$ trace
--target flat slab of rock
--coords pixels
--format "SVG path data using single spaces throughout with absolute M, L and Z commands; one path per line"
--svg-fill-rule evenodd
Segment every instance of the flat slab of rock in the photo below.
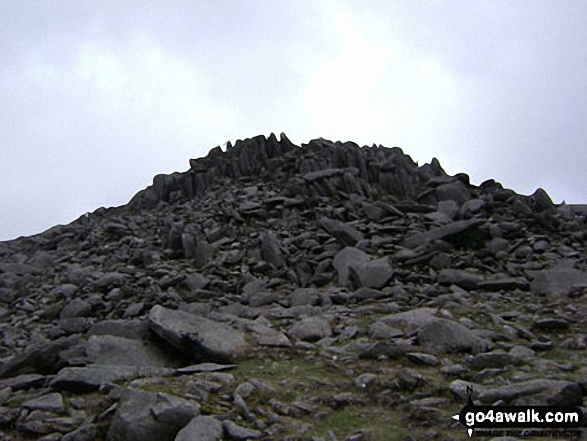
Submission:
M 92 364 L 142 366 L 178 367 L 185 363 L 179 357 L 174 357 L 160 345 L 150 342 L 108 335 L 99 335 L 90 337 L 85 345 L 88 359 Z
M 442 314 L 448 312 L 442 310 L 440 311 L 436 308 L 423 307 L 408 311 L 389 315 L 381 318 L 380 321 L 393 328 L 399 328 L 407 335 L 414 335 L 418 330 L 427 325 L 442 318 Z
M 427 242 L 440 239 L 449 240 L 454 236 L 461 235 L 478 226 L 484 221 L 476 220 L 460 220 L 422 233 L 418 233 L 409 237 L 402 242 L 401 246 L 408 248 L 415 248 L 426 243 Z
M 256 439 L 261 438 L 262 434 L 261 432 L 253 429 L 250 429 L 240 426 L 229 420 L 227 420 L 222 423 L 222 425 L 229 438 L 236 441 L 243 441 L 251 439 Z
M 231 363 L 244 354 L 247 347 L 244 337 L 244 333 L 228 326 L 184 311 L 172 310 L 156 304 L 149 313 L 149 322 L 152 330 L 171 345 L 183 352 L 189 357 L 204 362 Z
M 511 365 L 519 365 L 525 363 L 523 358 L 510 353 L 494 352 L 489 352 L 476 355 L 467 360 L 467 364 L 473 369 L 478 370 L 492 368 L 502 368 Z
M 318 224 L 333 237 L 337 239 L 342 245 L 351 247 L 355 246 L 358 242 L 364 238 L 363 234 L 349 224 L 324 217 L 319 219 Z
M 540 271 L 533 271 L 529 273 L 533 278 L 530 284 L 532 290 L 538 294 L 549 295 L 568 293 L 573 285 L 580 285 L 587 284 L 587 272 L 577 269 L 569 267 L 565 267 L 565 263 L 561 263 L 557 267 Z
M 453 284 L 465 289 L 469 290 L 476 289 L 482 280 L 483 282 L 483 277 L 465 270 L 455 269 L 444 269 L 439 272 L 438 279 L 439 283 L 443 285 L 451 285 Z
M 101 385 L 115 383 L 145 377 L 174 375 L 174 370 L 170 369 L 151 367 L 121 366 L 103 365 L 93 365 L 85 367 L 70 367 L 62 369 L 48 385 L 55 390 L 65 390 L 80 393 L 92 392 L 100 388 Z
M 478 399 L 485 404 L 490 404 L 499 400 L 502 400 L 508 403 L 521 398 L 531 396 L 535 397 L 535 404 L 541 403 L 541 405 L 571 406 L 580 404 L 582 399 L 582 392 L 580 384 L 568 381 L 544 379 L 537 379 L 485 390 L 480 393 Z
M 132 389 L 127 389 L 123 393 L 113 420 L 107 434 L 106 441 L 174 441 L 179 431 L 184 427 L 195 417 L 199 415 L 199 406 L 196 402 L 190 401 L 166 394 Z

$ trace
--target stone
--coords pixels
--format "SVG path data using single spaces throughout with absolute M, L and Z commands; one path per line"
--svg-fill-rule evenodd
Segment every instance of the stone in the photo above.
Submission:
M 221 422 L 209 416 L 197 416 L 190 421 L 186 426 L 179 431 L 174 441 L 192 441 L 196 440 L 201 441 L 221 441 L 223 434 L 223 427 Z
M 397 313 L 382 317 L 380 321 L 389 326 L 398 328 L 404 332 L 407 336 L 415 335 L 420 329 L 429 324 L 439 320 L 449 312 L 433 308 L 423 307 L 404 312 Z
M 33 373 L 46 374 L 51 374 L 56 372 L 65 364 L 60 358 L 60 354 L 80 342 L 79 337 L 75 336 L 62 339 L 42 345 L 37 348 L 30 349 L 25 352 L 10 359 L 0 366 L 0 378 L 4 378 L 21 374 Z
M 229 420 L 225 420 L 227 421 L 223 421 L 222 425 L 228 437 L 233 440 L 238 441 L 243 441 L 251 439 L 258 439 L 262 437 L 262 433 L 258 430 L 250 429 L 240 426 Z
M 514 366 L 523 364 L 526 362 L 522 358 L 510 353 L 500 352 L 489 352 L 474 355 L 474 356 L 467 360 L 467 365 L 472 369 L 478 370 L 492 368 L 502 368 L 508 366 Z
M 195 417 L 199 415 L 199 407 L 197 403 L 166 394 L 150 392 L 140 390 L 126 389 L 122 395 L 116 412 L 107 434 L 106 441 L 133 441 L 137 440 L 146 441 L 174 441 L 179 431 L 187 425 Z
M 185 357 L 181 357 L 178 353 L 173 354 L 169 349 L 158 343 L 107 335 L 95 335 L 90 337 L 85 345 L 88 361 L 93 364 L 139 366 L 178 367 L 185 363 Z
M 417 337 L 420 344 L 442 352 L 467 352 L 472 350 L 474 346 L 481 344 L 480 339 L 473 334 L 469 329 L 459 323 L 453 321 L 442 319 L 438 319 L 425 325 L 418 330 Z
M 60 413 L 64 412 L 65 408 L 62 395 L 56 392 L 32 399 L 26 401 L 21 404 L 21 408 L 25 409 L 34 410 L 50 411 L 51 412 Z
M 318 224 L 332 236 L 338 240 L 343 246 L 352 247 L 356 246 L 358 242 L 364 239 L 363 234 L 347 223 L 343 223 L 335 220 L 323 217 L 319 219 Z
M 82 299 L 76 298 L 69 302 L 62 310 L 60 314 L 60 318 L 66 318 L 85 317 L 90 315 L 92 311 L 92 307 L 90 303 Z
M 535 396 L 540 397 L 541 405 L 558 406 L 572 406 L 577 405 L 581 402 L 582 394 L 581 387 L 576 383 L 568 381 L 544 379 L 536 379 L 484 390 L 479 395 L 479 400 L 483 403 L 488 405 L 499 400 L 509 403 L 522 397 Z
M 333 260 L 332 265 L 338 273 L 338 280 L 341 285 L 348 285 L 350 281 L 349 273 L 351 267 L 358 269 L 363 265 L 370 261 L 370 256 L 363 251 L 353 247 L 346 247 L 338 253 L 337 253 Z
M 435 228 L 423 233 L 417 233 L 404 240 L 401 244 L 404 247 L 412 249 L 435 240 L 460 241 L 465 241 L 468 235 L 476 229 L 483 221 L 476 219 L 470 220 L 460 220 Z
M 226 325 L 182 311 L 172 310 L 156 304 L 149 313 L 149 323 L 154 332 L 171 345 L 193 359 L 205 362 L 230 363 L 243 356 L 247 348 L 243 333 Z
M 394 272 L 387 258 L 381 258 L 358 265 L 349 265 L 349 274 L 354 275 L 360 286 L 371 288 L 380 289 L 387 285 L 393 276 Z
M 69 367 L 61 369 L 53 379 L 48 383 L 52 389 L 60 391 L 68 391 L 76 393 L 86 393 L 96 391 L 102 386 L 124 381 L 129 381 L 138 378 L 160 376 L 168 376 L 174 373 L 174 369 L 169 369 L 153 367 L 149 367 L 102 365 L 92 365 L 85 367 Z
M 328 321 L 321 317 L 306 317 L 292 326 L 288 332 L 289 337 L 298 340 L 314 342 L 332 335 L 332 330 Z
M 283 268 L 286 264 L 278 242 L 274 235 L 268 232 L 263 232 L 261 235 L 261 255 L 262 259 L 272 264 L 277 268 Z
M 313 288 L 298 288 L 291 294 L 290 299 L 290 303 L 292 306 L 311 305 L 318 305 L 319 301 L 319 297 L 317 289 Z
M 468 290 L 472 290 L 476 289 L 483 280 L 483 277 L 465 270 L 455 269 L 444 269 L 439 272 L 438 279 L 439 283 L 445 285 L 450 285 L 454 284 L 460 287 Z
M 455 202 L 460 205 L 464 204 L 467 201 L 471 198 L 471 196 L 466 186 L 461 182 L 461 181 L 457 180 L 452 182 L 440 185 L 436 189 L 436 196 L 439 201 L 447 200 L 451 200 Z

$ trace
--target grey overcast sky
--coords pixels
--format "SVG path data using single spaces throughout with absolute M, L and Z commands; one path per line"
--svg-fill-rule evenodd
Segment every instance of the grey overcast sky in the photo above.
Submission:
M 545 188 L 556 203 L 587 203 L 586 143 L 587 135 L 587 2 L 583 0 L 315 0 L 309 1 L 267 0 L 1 0 L 0 5 L 0 240 L 35 234 L 57 224 L 65 224 L 101 206 L 124 205 L 157 174 L 187 170 L 189 158 L 201 157 L 218 144 L 256 135 L 285 132 L 297 145 L 318 137 L 367 145 L 399 146 L 421 165 L 436 157 L 448 173 L 467 172 L 476 185 L 491 177 L 521 194 L 532 194 L 537 187 Z

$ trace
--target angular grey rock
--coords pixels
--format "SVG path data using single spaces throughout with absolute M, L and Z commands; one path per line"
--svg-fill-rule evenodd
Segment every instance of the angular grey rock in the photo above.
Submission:
M 429 324 L 439 320 L 449 312 L 435 308 L 422 307 L 408 311 L 389 315 L 381 318 L 380 321 L 385 324 L 393 328 L 394 327 L 401 329 L 407 335 L 415 335 L 420 329 Z
M 86 317 L 90 315 L 92 311 L 92 305 L 86 301 L 79 298 L 75 298 L 68 303 L 63 309 L 60 314 L 60 318 L 65 318 Z
M 223 431 L 223 427 L 221 422 L 209 416 L 197 416 L 190 421 L 186 426 L 179 431 L 174 441 L 219 441 L 222 439 Z
M 107 335 L 95 335 L 90 337 L 85 345 L 88 361 L 93 364 L 139 366 L 178 367 L 185 363 L 186 360 L 175 354 L 170 353 L 169 349 L 158 343 Z
M 479 400 L 485 404 L 490 404 L 500 400 L 509 403 L 517 399 L 524 397 L 533 396 L 538 398 L 542 405 L 561 406 L 571 406 L 580 404 L 582 397 L 582 391 L 579 384 L 573 382 L 560 380 L 542 379 L 531 380 L 499 387 L 484 390 L 479 395 Z
M 174 347 L 185 353 L 189 357 L 199 361 L 208 361 L 222 363 L 231 363 L 244 354 L 247 346 L 242 332 L 223 324 L 182 311 L 172 310 L 156 304 L 149 313 L 149 320 L 152 330 Z
M 62 391 L 70 391 L 76 393 L 84 393 L 96 391 L 103 385 L 132 380 L 137 378 L 159 376 L 166 376 L 173 375 L 175 371 L 171 369 L 152 367 L 121 366 L 103 365 L 91 365 L 86 367 L 69 367 L 61 369 L 55 377 L 50 381 L 49 385 L 52 389 Z
M 334 258 L 332 264 L 338 275 L 338 280 L 341 285 L 349 285 L 349 270 L 352 266 L 356 270 L 368 262 L 370 259 L 369 255 L 363 251 L 353 247 L 346 247 L 338 253 Z
M 461 205 L 467 201 L 471 198 L 469 191 L 465 185 L 459 180 L 457 180 L 452 182 L 440 185 L 436 189 L 436 196 L 439 201 L 446 200 L 450 200 L 454 201 L 458 204 Z
M 468 233 L 480 225 L 484 221 L 477 219 L 470 220 L 462 220 L 456 221 L 447 225 L 441 226 L 426 232 L 414 234 L 403 241 L 401 245 L 407 248 L 415 248 L 429 242 L 441 239 L 450 241 L 462 237 L 466 237 Z
M 332 336 L 332 330 L 328 321 L 321 317 L 307 317 L 296 323 L 292 326 L 288 332 L 289 336 L 294 339 L 303 341 L 314 342 L 326 337 Z
M 262 437 L 262 433 L 258 430 L 250 429 L 240 426 L 229 420 L 227 420 L 222 423 L 223 428 L 230 439 L 237 441 L 245 441 L 251 439 L 257 439 Z
M 59 370 L 65 364 L 60 358 L 60 354 L 73 346 L 78 344 L 81 340 L 77 335 L 67 338 L 48 343 L 37 348 L 31 349 L 6 361 L 0 368 L 0 378 L 4 378 L 21 374 L 31 373 L 50 374 Z
M 31 399 L 26 401 L 21 404 L 21 408 L 25 409 L 34 410 L 39 410 L 60 413 L 64 411 L 65 407 L 62 395 L 56 392 L 54 393 L 50 393 L 37 398 Z
M 544 295 L 552 295 L 568 293 L 571 289 L 573 285 L 578 285 L 587 284 L 587 272 L 572 267 L 570 262 L 558 262 L 558 265 L 550 269 L 538 271 L 529 271 L 532 278 L 530 285 L 533 292 Z
M 468 290 L 472 290 L 477 288 L 480 282 L 484 280 L 482 276 L 475 274 L 465 270 L 455 269 L 444 269 L 439 272 L 438 279 L 439 283 L 445 285 L 450 285 L 454 284 Z
M 184 427 L 195 417 L 199 415 L 199 407 L 197 403 L 162 393 L 145 392 L 140 390 L 126 389 L 121 397 L 116 413 L 107 434 L 106 441 L 174 441 L 179 431 Z
M 338 240 L 343 246 L 354 247 L 360 241 L 364 239 L 364 235 L 349 224 L 324 217 L 319 219 L 318 224 L 332 236 Z
M 510 365 L 514 366 L 524 364 L 526 360 L 513 354 L 502 352 L 489 352 L 474 355 L 474 356 L 467 360 L 467 365 L 471 368 L 476 370 L 496 368 L 502 368 Z
M 418 340 L 421 345 L 430 347 L 441 352 L 463 352 L 470 351 L 476 345 L 481 343 L 480 339 L 473 334 L 469 329 L 459 323 L 453 321 L 442 319 L 438 319 L 421 327 L 417 334 Z
M 284 258 L 278 242 L 274 235 L 268 232 L 263 232 L 261 235 L 261 255 L 262 259 L 272 264 L 277 268 L 281 268 L 285 266 L 285 260 Z
M 319 302 L 319 297 L 317 289 L 313 288 L 298 288 L 291 294 L 290 299 L 290 303 L 292 306 L 311 305 L 316 306 Z
M 380 258 L 363 264 L 351 265 L 349 267 L 350 274 L 355 274 L 360 284 L 365 287 L 379 289 L 387 285 L 393 276 L 394 272 L 387 258 Z

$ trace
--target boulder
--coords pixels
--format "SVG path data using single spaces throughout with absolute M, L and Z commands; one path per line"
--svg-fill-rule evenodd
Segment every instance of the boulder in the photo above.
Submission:
M 370 256 L 363 251 L 353 247 L 346 247 L 338 253 L 334 258 L 332 264 L 338 275 L 338 280 L 341 285 L 348 285 L 350 281 L 349 274 L 350 268 L 358 269 L 370 261 Z
M 425 325 L 419 329 L 417 336 L 419 344 L 432 348 L 441 352 L 465 352 L 470 351 L 476 345 L 480 344 L 480 339 L 473 334 L 469 329 L 459 323 L 449 320 L 441 319 L 437 319 Z
M 343 246 L 354 247 L 360 241 L 364 239 L 363 234 L 349 224 L 324 217 L 319 219 L 318 224 L 332 236 L 338 240 Z
M 136 389 L 126 389 L 122 395 L 116 412 L 107 434 L 106 441 L 174 441 L 179 431 L 183 428 L 195 417 L 199 415 L 199 408 L 198 403 L 162 393 L 148 392 Z
M 545 379 L 535 379 L 499 387 L 484 390 L 479 395 L 479 400 L 484 404 L 488 405 L 497 401 L 501 400 L 509 404 L 519 399 L 533 396 L 537 398 L 536 404 L 554 406 L 569 406 L 580 405 L 582 398 L 582 391 L 579 384 L 569 381 Z M 521 401 L 519 405 L 523 405 Z
M 222 439 L 223 431 L 223 427 L 221 422 L 209 416 L 196 416 L 183 428 L 179 431 L 174 441 L 219 441 Z
M 313 342 L 317 341 L 323 338 L 331 336 L 332 330 L 328 321 L 321 317 L 307 317 L 298 322 L 291 327 L 288 334 L 292 339 Z
M 191 358 L 198 361 L 208 361 L 222 363 L 231 363 L 244 354 L 247 346 L 242 332 L 223 324 L 198 316 L 193 315 L 184 311 L 172 310 L 156 304 L 149 313 L 149 322 L 152 330 L 172 346 L 178 349 Z

